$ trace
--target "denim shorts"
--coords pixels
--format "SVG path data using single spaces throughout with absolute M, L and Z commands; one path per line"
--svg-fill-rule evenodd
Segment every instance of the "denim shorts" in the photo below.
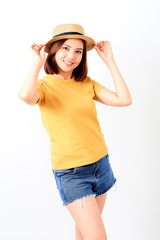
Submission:
M 77 199 L 82 199 L 83 197 L 92 196 L 97 197 L 105 193 L 115 184 L 116 180 L 113 173 L 109 160 L 109 154 L 106 155 L 94 163 L 78 167 L 61 170 L 56 170 L 52 169 L 56 182 L 57 188 L 59 191 L 60 196 L 64 205 L 69 203 Z

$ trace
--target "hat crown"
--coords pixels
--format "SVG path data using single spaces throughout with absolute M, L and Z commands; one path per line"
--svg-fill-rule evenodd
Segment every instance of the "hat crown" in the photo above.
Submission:
M 49 53 L 51 45 L 55 42 L 63 39 L 67 39 L 71 38 L 84 40 L 86 43 L 86 50 L 88 51 L 92 49 L 95 44 L 95 41 L 91 38 L 87 36 L 85 36 L 85 34 L 84 30 L 82 26 L 78 24 L 61 24 L 63 25 L 59 25 L 54 28 L 52 34 L 52 39 L 51 39 L 44 45 L 46 46 L 45 49 L 46 52 Z
M 64 24 L 56 26 L 53 30 L 53 37 L 58 35 L 61 34 L 69 32 L 71 33 L 72 32 L 76 32 L 81 34 L 84 35 L 84 30 L 81 25 L 77 24 Z

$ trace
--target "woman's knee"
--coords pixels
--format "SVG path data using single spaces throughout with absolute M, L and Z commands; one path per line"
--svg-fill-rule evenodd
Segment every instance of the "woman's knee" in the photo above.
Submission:
M 84 240 L 107 240 L 107 236 L 105 230 L 103 229 L 93 229 L 93 231 L 88 234 L 89 235 L 84 236 Z
M 77 224 L 75 224 L 75 240 L 84 240 L 84 239 L 81 233 Z
M 84 237 L 82 234 L 80 230 L 79 229 L 78 225 L 76 223 L 75 225 L 75 236 L 76 238 L 74 239 L 79 240 L 107 240 L 107 237 L 105 232 L 103 231 L 99 231 L 99 233 L 96 229 L 96 231 L 94 230 L 88 234 L 87 233 Z

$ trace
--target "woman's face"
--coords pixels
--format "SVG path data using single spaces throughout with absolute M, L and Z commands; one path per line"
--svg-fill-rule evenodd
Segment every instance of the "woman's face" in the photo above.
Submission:
M 59 69 L 59 74 L 68 73 L 68 74 L 72 74 L 73 70 L 79 65 L 82 59 L 83 51 L 83 41 L 79 39 L 67 39 L 63 44 L 61 48 L 56 52 L 55 59 Z

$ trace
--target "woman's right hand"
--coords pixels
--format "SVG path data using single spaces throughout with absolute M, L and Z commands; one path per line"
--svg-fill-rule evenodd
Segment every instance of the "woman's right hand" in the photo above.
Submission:
M 36 64 L 40 69 L 43 65 L 45 60 L 45 45 L 41 44 L 37 45 L 39 44 L 33 43 L 35 44 L 32 44 L 30 49 L 33 57 L 34 59 L 34 64 Z

